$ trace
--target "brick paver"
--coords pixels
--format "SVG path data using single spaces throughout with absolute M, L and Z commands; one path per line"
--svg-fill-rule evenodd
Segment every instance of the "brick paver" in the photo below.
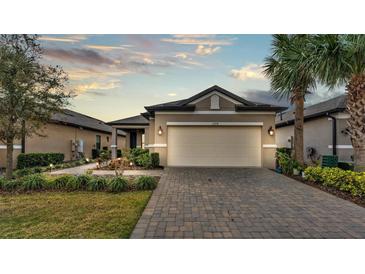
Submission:
M 266 169 L 252 168 L 243 169 L 227 168 L 167 168 L 164 173 L 145 210 L 134 230 L 131 238 L 365 238 L 365 209 L 354 204 Z

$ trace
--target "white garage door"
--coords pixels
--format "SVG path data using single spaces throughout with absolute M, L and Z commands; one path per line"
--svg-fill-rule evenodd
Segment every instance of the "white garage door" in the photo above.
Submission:
M 174 127 L 170 126 L 168 129 L 168 165 L 171 166 L 232 166 L 236 167 L 239 166 L 243 167 L 248 166 L 261 167 L 261 127 L 242 126 L 230 127 L 200 127 L 188 126 Z

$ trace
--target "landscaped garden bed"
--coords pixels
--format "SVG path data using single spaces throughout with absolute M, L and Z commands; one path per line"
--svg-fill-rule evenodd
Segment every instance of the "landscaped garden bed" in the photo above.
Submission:
M 350 193 L 342 191 L 334 187 L 324 185 L 317 182 L 313 182 L 307 180 L 301 176 L 289 175 L 285 175 L 300 182 L 305 184 L 316 188 L 343 199 L 354 203 L 365 208 L 365 197 L 355 196 Z
M 76 192 L 33 192 L 29 194 L 1 194 L 0 197 L 0 238 L 87 238 L 91 239 L 110 238 L 129 238 L 151 195 L 152 191 L 142 191 L 118 193 L 74 191 Z
M 43 174 L 34 174 L 10 180 L 0 177 L 0 193 L 17 193 L 47 191 L 66 191 L 70 192 L 75 191 L 88 191 L 119 192 L 142 190 L 151 190 L 156 189 L 159 177 L 145 176 L 137 176 L 133 177 L 121 176 L 104 176 L 78 175 L 79 176 L 71 175 L 47 176 Z
M 33 174 L 10 180 L 0 177 L 0 238 L 128 238 L 142 213 L 153 191 L 156 187 L 160 177 L 142 176 L 117 176 L 65 175 L 54 176 L 42 174 Z
M 110 151 L 102 151 L 99 158 L 97 160 L 98 162 L 95 169 L 98 170 L 135 170 L 158 169 L 164 169 L 160 165 L 159 153 L 150 153 L 148 149 L 136 148 L 131 149 L 126 149 L 122 151 L 119 158 L 110 160 Z
M 322 190 L 341 198 L 348 200 L 365 208 L 365 172 L 356 172 L 349 169 L 350 165 L 339 165 L 345 169 L 337 167 L 328 167 L 314 166 L 302 167 L 291 157 L 289 152 L 284 149 L 278 149 L 276 155 L 278 166 L 275 172 L 279 172 L 298 181 Z

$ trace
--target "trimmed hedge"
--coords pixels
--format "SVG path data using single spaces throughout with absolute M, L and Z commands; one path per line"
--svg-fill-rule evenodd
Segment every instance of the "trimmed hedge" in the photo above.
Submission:
M 327 186 L 333 187 L 342 191 L 348 192 L 355 196 L 365 197 L 365 172 L 356 172 L 348 170 L 343 170 L 339 168 L 321 167 L 307 167 L 304 172 L 305 176 L 305 179 L 314 182 Z
M 160 163 L 159 153 L 151 153 L 151 165 L 154 169 L 155 168 L 159 167 Z
M 35 167 L 40 166 L 47 166 L 51 164 L 59 164 L 63 162 L 64 160 L 64 154 L 60 153 L 22 153 L 18 155 L 17 162 L 17 168 L 20 169 Z
M 20 178 L 28 175 L 45 172 L 51 170 L 51 166 L 45 166 L 41 167 L 36 167 L 30 168 L 18 169 L 13 172 L 13 176 L 16 178 Z M 53 166 L 52 170 L 68 168 L 79 166 L 91 162 L 84 159 L 80 159 L 82 160 L 77 160 L 73 161 L 60 163 Z

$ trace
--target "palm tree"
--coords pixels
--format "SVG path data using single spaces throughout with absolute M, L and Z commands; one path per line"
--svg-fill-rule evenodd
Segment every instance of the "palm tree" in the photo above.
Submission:
M 294 157 L 300 164 L 304 165 L 303 136 L 304 112 L 304 104 L 305 96 L 311 89 L 315 89 L 316 85 L 316 80 L 311 66 L 305 67 L 310 64 L 306 61 L 309 53 L 307 49 L 310 37 L 307 35 L 273 35 L 272 48 L 271 56 L 265 59 L 264 72 L 270 79 L 271 83 L 271 88 L 275 96 L 279 98 L 285 98 L 295 105 L 294 136 Z
M 311 45 L 309 46 L 312 53 L 309 59 L 307 59 L 307 65 L 315 68 L 315 72 L 318 77 L 320 82 L 327 85 L 331 88 L 345 84 L 347 95 L 347 110 L 350 116 L 348 120 L 349 132 L 354 150 L 354 159 L 356 171 L 365 171 L 365 35 L 316 35 L 311 37 Z

